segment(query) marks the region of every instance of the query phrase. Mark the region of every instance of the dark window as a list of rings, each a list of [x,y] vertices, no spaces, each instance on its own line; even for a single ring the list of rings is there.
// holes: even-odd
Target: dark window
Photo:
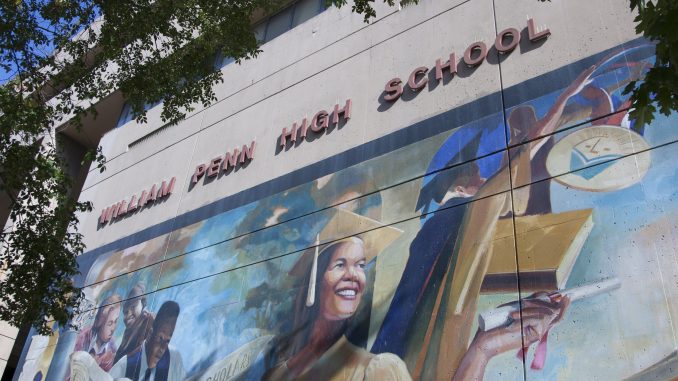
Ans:
[[[266,41],[269,41],[275,38],[284,33],[292,28],[292,15],[295,7],[294,5],[285,9],[273,16],[269,18],[267,25],[266,34]]]
[[[131,105],[126,101],[123,107],[116,127],[120,127],[130,121],[134,119],[136,115],[133,113]],[[143,108],[147,111],[163,102],[159,101],[154,103],[146,103]]]
[[[256,38],[260,43],[264,43],[265,41],[266,27],[266,23],[265,21],[258,24],[254,27],[254,33]]]
[[[315,0],[303,0],[295,4],[292,26],[292,28],[297,26],[310,19],[316,15],[322,12],[325,8],[325,3],[323,0],[319,1]]]

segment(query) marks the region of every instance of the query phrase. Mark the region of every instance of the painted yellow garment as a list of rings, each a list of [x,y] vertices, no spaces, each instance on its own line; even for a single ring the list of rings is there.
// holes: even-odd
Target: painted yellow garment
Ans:
[[[283,381],[292,380],[309,381],[313,380],[334,381],[410,381],[411,378],[403,361],[394,354],[386,353],[376,355],[368,352],[362,348],[355,346],[343,336],[333,345],[311,366],[306,369],[301,375],[294,377],[284,363],[273,369],[264,379],[271,381]]]

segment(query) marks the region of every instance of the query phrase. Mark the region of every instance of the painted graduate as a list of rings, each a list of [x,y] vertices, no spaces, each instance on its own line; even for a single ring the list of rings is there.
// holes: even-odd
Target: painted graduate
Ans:
[[[534,173],[539,170],[550,147],[547,139],[536,139],[555,132],[567,101],[585,89],[596,66],[592,66],[583,72],[559,95],[544,118],[538,120],[531,109],[522,108],[508,116],[513,131],[518,131],[520,136],[512,136],[517,142],[526,137],[529,142],[513,150],[511,162],[496,155],[488,155],[498,138],[492,134],[504,135],[503,127],[481,131],[462,128],[448,139],[434,159],[443,164],[428,170],[452,167],[426,178],[415,209],[422,210],[422,227],[412,242],[407,264],[381,328],[371,349],[375,353],[392,352],[407,360],[414,379],[482,380],[488,362],[496,355],[517,349],[522,357],[531,345],[539,342],[532,368],[541,369],[545,360],[546,340],[550,329],[561,321],[569,305],[569,298],[555,294],[547,301],[541,301],[538,293],[523,299],[523,308],[504,325],[489,331],[478,330],[474,337],[471,328],[476,317],[478,297],[493,254],[491,242],[500,219],[515,216],[547,213],[551,211],[549,188],[541,183],[534,187],[522,187],[510,193],[505,191],[507,184],[514,182],[530,184]],[[483,158],[465,164],[457,165],[477,157]],[[431,204],[437,212],[431,213]]]
[[[346,380],[407,381],[411,378],[403,361],[396,355],[389,353],[373,354],[349,340],[350,331],[357,325],[358,312],[367,287],[366,267],[379,253],[396,239],[402,232],[395,228],[383,225],[375,220],[338,208],[335,214],[320,233],[314,248],[305,252],[291,271],[293,275],[308,281],[308,287],[299,288],[294,307],[294,324],[290,335],[278,338],[274,350],[277,364],[262,378],[269,381],[309,380],[342,381]],[[357,226],[369,232],[360,235],[346,237],[356,230]],[[320,242],[330,242],[321,248]]]

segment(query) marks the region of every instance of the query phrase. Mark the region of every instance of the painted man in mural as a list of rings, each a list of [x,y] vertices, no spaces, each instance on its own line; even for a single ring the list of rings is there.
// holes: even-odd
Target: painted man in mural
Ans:
[[[117,348],[113,338],[120,314],[120,306],[121,296],[114,294],[103,301],[100,308],[97,311],[93,325],[82,330],[77,337],[74,352],[80,351],[87,352],[104,371],[109,371],[114,364]]]
[[[300,275],[309,280],[309,287],[299,289],[294,308],[294,326],[291,337],[278,339],[278,348],[286,352],[279,355],[286,359],[273,368],[264,376],[265,380],[396,380],[411,380],[405,365],[399,357],[389,353],[375,355],[351,343],[346,337],[364,295],[366,284],[365,266],[400,235],[400,230],[390,227],[383,227],[360,237],[351,237],[332,242],[321,250],[317,248],[303,254],[293,270],[294,275]],[[318,240],[326,236],[342,236],[341,230],[354,227],[359,224],[368,228],[376,228],[380,225],[375,221],[351,212],[339,209],[320,234]]]
[[[487,332],[479,331],[469,347],[470,329],[476,316],[477,297],[491,257],[491,242],[497,222],[503,216],[510,216],[511,209],[517,215],[550,212],[550,205],[547,200],[539,205],[527,202],[531,197],[517,197],[512,200],[509,193],[503,191],[511,180],[529,184],[534,164],[530,161],[536,156],[545,157],[547,139],[533,140],[538,136],[549,135],[555,131],[567,101],[585,88],[595,67],[591,67],[583,72],[558,98],[546,116],[540,120],[524,115],[513,115],[509,118],[523,135],[512,138],[533,141],[522,146],[520,152],[514,155],[510,169],[507,159],[488,180],[481,177],[478,162],[458,166],[440,173],[423,188],[417,208],[434,200],[443,210],[428,218],[410,246],[410,254],[402,278],[372,350],[377,353],[385,351],[417,358],[409,364],[415,378],[468,380],[481,379],[488,361],[497,354],[527,346],[541,340],[551,327],[561,319],[569,303],[567,297],[547,302],[528,297],[523,304],[522,314],[512,314],[513,323]],[[474,158],[483,135],[479,131],[455,156]],[[460,163],[459,157],[452,157],[451,163]],[[515,192],[530,192],[529,186]],[[525,344],[521,335],[521,324],[524,329]],[[547,192],[539,198],[550,198]],[[478,201],[468,202],[473,196]]]
[[[145,293],[145,285],[142,283],[138,283],[131,289],[123,306],[123,319],[125,326],[125,330],[115,358],[115,362],[131,353],[137,351],[150,334],[154,320],[154,315],[145,309],[147,303]]]
[[[173,301],[167,301],[162,304],[153,323],[150,334],[137,351],[121,358],[113,367],[109,373],[114,380],[125,378],[135,381],[183,381],[185,373],[180,352],[168,346],[175,329],[180,310],[179,305]]]

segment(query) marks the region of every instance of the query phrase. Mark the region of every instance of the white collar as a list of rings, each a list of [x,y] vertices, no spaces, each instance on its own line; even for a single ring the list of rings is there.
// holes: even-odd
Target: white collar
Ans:
[[[94,350],[95,354],[98,355],[102,354],[107,350],[108,346],[109,343],[107,342],[100,346],[97,343],[97,335],[93,330],[92,336],[88,350],[88,352],[92,350]]]
[[[145,349],[147,341],[145,339],[142,345],[140,364],[140,370],[139,377],[143,380],[145,373],[148,368],[146,349]],[[151,375],[153,375],[153,380],[154,378],[155,372],[157,368],[158,367],[151,369]]]

